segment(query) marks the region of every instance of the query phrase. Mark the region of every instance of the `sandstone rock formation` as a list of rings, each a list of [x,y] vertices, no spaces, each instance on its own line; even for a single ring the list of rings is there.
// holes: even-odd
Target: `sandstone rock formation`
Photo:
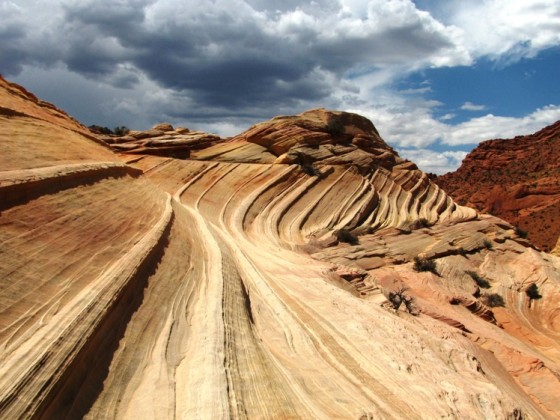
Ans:
[[[505,140],[491,140],[483,142],[466,157],[458,170],[436,178],[435,181],[458,202],[505,219],[527,233],[530,241],[545,251],[549,252],[555,249],[560,253],[560,248],[556,245],[560,238],[560,121],[533,134]]]
[[[87,418],[549,418],[560,416],[560,258],[535,250],[504,221],[457,205],[410,162],[402,160],[383,142],[370,122],[357,115],[319,110],[262,123],[231,139],[202,141],[194,148],[179,130],[161,126],[148,136],[136,135],[131,143],[165,137],[190,158],[181,160],[159,152],[153,142],[135,153],[99,143],[86,129],[57,110],[2,80],[0,88],[0,203],[0,417]],[[419,315],[408,314],[405,304],[395,311],[385,297],[402,288]],[[415,271],[415,260],[433,262],[432,271]],[[526,294],[533,283],[541,297]]]

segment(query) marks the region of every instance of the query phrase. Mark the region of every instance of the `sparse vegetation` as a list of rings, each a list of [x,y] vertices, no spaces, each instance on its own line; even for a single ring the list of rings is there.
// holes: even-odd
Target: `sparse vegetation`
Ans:
[[[124,126],[116,126],[113,131],[115,135],[122,136],[127,135],[130,131],[128,127]]]
[[[526,289],[526,293],[528,297],[532,300],[534,300],[542,298],[542,296],[539,291],[538,288],[538,286],[534,283],[533,283]]]
[[[320,175],[320,172],[312,165],[314,164],[300,164],[300,167],[302,171],[306,174],[310,176],[316,176]]]
[[[404,287],[399,287],[397,290],[389,292],[389,301],[393,307],[397,311],[404,302],[407,312],[413,315],[418,315],[418,311],[414,304],[415,299],[411,296],[407,295],[405,292],[409,290],[408,288]]]
[[[426,258],[422,258],[418,256],[414,258],[414,265],[413,267],[415,271],[420,272],[431,272],[437,275],[438,274],[436,270],[436,263],[434,260],[430,260]]]
[[[341,229],[337,231],[336,231],[335,235],[339,241],[339,242],[343,242],[348,243],[352,245],[357,245],[359,242],[358,238],[352,233],[349,230],[345,229]]]
[[[306,174],[312,176],[317,176],[321,173],[314,167],[313,163],[313,159],[309,156],[301,152],[296,150],[293,154],[293,162],[300,166],[301,170]]]
[[[483,241],[483,246],[487,249],[492,249],[493,247],[493,245],[491,241],[487,239]]]
[[[527,238],[528,234],[528,232],[518,227],[515,228],[515,233],[521,238]]]
[[[469,271],[464,272],[467,274],[471,277],[480,288],[484,288],[486,289],[491,287],[490,283],[486,279],[482,277],[477,273],[469,270]]]
[[[466,249],[462,247],[461,247],[457,249],[457,253],[465,258],[468,253]]]
[[[419,228],[425,228],[430,226],[430,225],[429,221],[425,218],[419,218],[417,222]]]
[[[488,294],[483,296],[483,300],[485,304],[491,307],[497,307],[501,306],[501,307],[505,306],[505,302],[502,296],[496,293],[492,294]]]
[[[107,127],[95,125],[91,125],[87,127],[92,131],[92,132],[100,134],[110,135],[114,134],[112,130]]]
[[[327,132],[333,136],[336,136],[344,134],[345,130],[344,126],[338,117],[331,117],[328,122],[327,125]]]

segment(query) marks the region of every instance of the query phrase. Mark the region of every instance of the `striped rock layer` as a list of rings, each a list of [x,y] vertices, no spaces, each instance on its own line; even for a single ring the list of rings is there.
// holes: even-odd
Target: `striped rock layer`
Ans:
[[[411,163],[403,160],[383,142],[371,122],[354,114],[316,110],[259,124],[229,140],[164,125],[123,138],[99,138],[52,105],[44,103],[20,87],[0,79],[0,414],[1,418],[407,418],[554,418],[560,415],[560,258],[536,250],[504,221],[458,205]],[[395,309],[387,298],[402,290],[414,310]],[[430,272],[414,269],[414,259],[434,262]]]

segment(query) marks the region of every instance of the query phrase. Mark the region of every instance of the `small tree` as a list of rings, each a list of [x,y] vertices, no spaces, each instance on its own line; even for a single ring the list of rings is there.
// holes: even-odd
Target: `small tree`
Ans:
[[[418,315],[418,311],[414,304],[415,299],[411,296],[407,296],[405,292],[409,290],[407,287],[402,286],[394,291],[389,292],[389,301],[393,307],[397,311],[404,302],[407,312],[413,315]]]
[[[526,289],[526,293],[528,297],[532,300],[534,299],[538,299],[542,298],[542,296],[539,291],[538,288],[538,286],[534,283],[533,283]]]

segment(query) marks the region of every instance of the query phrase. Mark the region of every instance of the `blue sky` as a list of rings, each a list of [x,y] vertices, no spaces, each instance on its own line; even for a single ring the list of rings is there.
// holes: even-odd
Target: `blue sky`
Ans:
[[[457,168],[464,156],[481,140],[532,133],[560,119],[560,2],[556,0],[282,0],[137,0],[0,0],[0,75],[22,84],[40,97],[59,106],[85,124],[124,125],[141,130],[162,121],[228,136],[239,133],[255,123],[278,115],[295,114],[311,108],[322,107],[359,113],[371,119],[385,140],[403,156],[413,160],[426,172],[442,173]]]
[[[482,115],[489,112],[516,117],[521,117],[544,105],[558,103],[560,96],[560,47],[546,49],[533,58],[524,58],[512,63],[502,63],[483,57],[474,64],[469,66],[447,67],[422,70],[409,75],[395,84],[395,88],[400,90],[430,88],[425,93],[425,97],[441,102],[442,106],[435,110],[435,115],[440,117],[448,115],[450,121],[455,123],[467,121],[474,116]],[[466,103],[471,103],[475,106],[460,109]]]

